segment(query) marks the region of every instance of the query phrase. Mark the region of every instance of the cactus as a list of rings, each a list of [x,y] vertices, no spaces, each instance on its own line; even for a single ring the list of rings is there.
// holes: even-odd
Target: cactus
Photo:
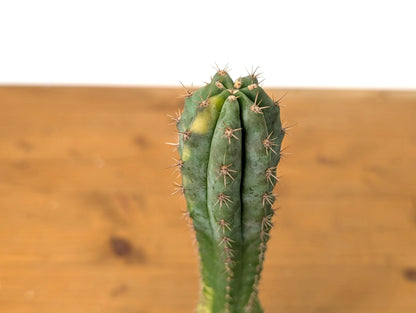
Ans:
[[[260,86],[255,71],[251,74],[233,81],[226,70],[218,70],[210,82],[203,87],[193,92],[186,89],[184,111],[174,118],[179,135],[177,147],[180,156],[175,165],[180,171],[182,176],[182,184],[176,186],[176,191],[184,194],[187,204],[187,214],[191,218],[197,241],[200,255],[201,289],[200,299],[197,308],[197,313],[258,313],[263,311],[258,298],[258,287],[274,212],[272,208],[275,197],[272,192],[278,179],[276,168],[281,156],[281,143],[286,130],[281,126],[279,101],[271,99]]]

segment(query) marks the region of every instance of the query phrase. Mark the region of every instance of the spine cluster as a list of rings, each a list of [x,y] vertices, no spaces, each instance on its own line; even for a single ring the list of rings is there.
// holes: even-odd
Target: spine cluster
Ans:
[[[174,166],[182,173],[182,183],[176,185],[176,192],[184,193],[187,203],[188,215],[191,219],[198,243],[201,266],[201,294],[197,313],[258,313],[263,312],[258,299],[258,286],[271,229],[275,197],[272,192],[278,179],[277,165],[281,157],[281,143],[286,130],[281,126],[279,102],[271,99],[259,85],[256,73],[238,79],[234,82],[225,70],[218,70],[210,82],[196,91],[186,89],[184,111],[171,118],[177,126],[179,139],[176,145],[180,156]]]

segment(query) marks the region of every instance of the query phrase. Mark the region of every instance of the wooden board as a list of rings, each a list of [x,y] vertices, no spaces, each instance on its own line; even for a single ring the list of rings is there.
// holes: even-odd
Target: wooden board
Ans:
[[[184,199],[170,195],[177,175],[169,168],[176,154],[164,142],[174,141],[176,136],[167,114],[173,114],[182,102],[180,89],[64,87],[1,87],[0,96],[0,311],[8,313],[172,313],[193,312],[199,290],[196,248],[192,243],[191,234],[180,214],[185,207]],[[283,119],[287,125],[296,124],[284,141],[290,154],[280,164],[281,182],[277,189],[280,209],[267,254],[260,294],[266,313],[416,313],[416,92],[396,91],[379,91],[289,90],[283,100]],[[285,90],[272,90],[277,97],[284,95]]]

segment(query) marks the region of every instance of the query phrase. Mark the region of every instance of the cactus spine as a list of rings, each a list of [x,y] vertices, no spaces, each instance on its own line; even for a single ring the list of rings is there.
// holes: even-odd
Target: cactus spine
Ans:
[[[281,125],[279,102],[271,99],[259,85],[255,73],[238,79],[234,82],[225,70],[218,70],[210,82],[205,86],[193,92],[186,89],[185,107],[183,113],[175,119],[179,135],[178,149],[180,157],[176,165],[180,169],[182,176],[182,185],[177,185],[177,190],[184,194],[187,202],[188,214],[191,219],[198,243],[200,256],[201,283],[202,289],[196,313],[258,313],[263,312],[258,299],[258,286],[262,269],[266,247],[272,225],[274,195],[272,191],[278,179],[276,168],[281,156],[280,149],[285,132]]]

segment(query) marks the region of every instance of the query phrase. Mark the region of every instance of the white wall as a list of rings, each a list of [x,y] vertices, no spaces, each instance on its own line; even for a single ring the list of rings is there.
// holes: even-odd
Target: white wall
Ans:
[[[0,83],[94,84],[149,85],[178,85],[179,79],[186,84],[200,84],[215,72],[211,67],[216,63],[220,66],[229,65],[233,78],[246,73],[245,68],[260,66],[267,86],[305,87],[416,88],[416,1],[393,0],[387,1],[350,0],[346,1],[327,0],[245,1],[210,0],[202,1],[159,1],[155,0],[137,1],[73,0],[69,1],[49,0],[0,0]]]

